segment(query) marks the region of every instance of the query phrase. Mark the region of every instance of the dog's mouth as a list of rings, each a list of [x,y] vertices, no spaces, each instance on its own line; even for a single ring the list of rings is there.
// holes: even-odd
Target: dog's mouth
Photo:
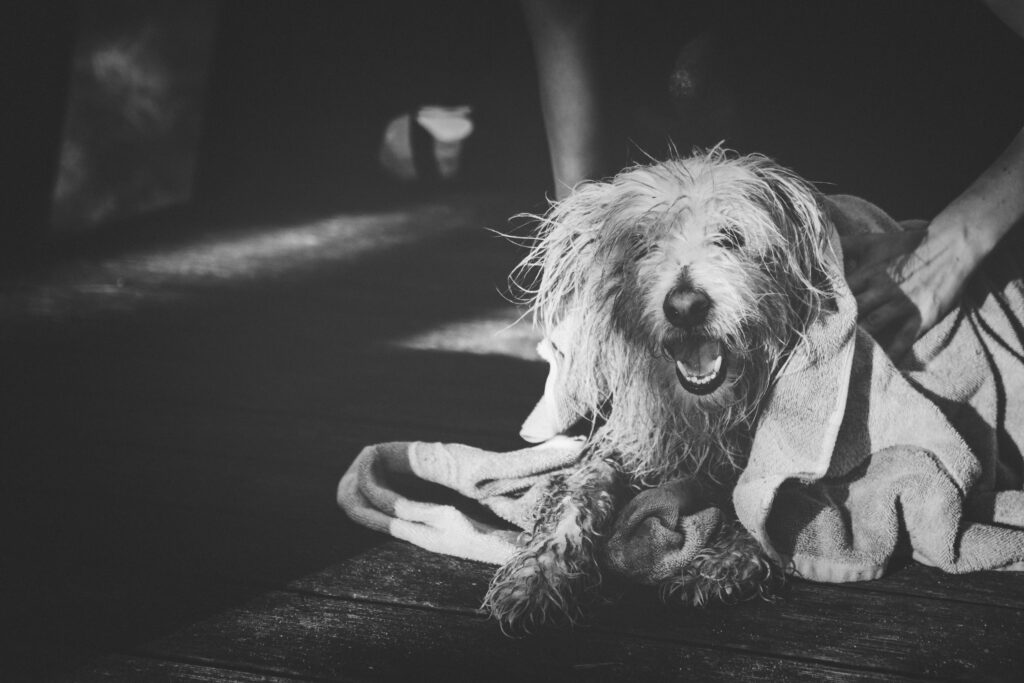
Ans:
[[[685,391],[700,396],[711,394],[722,385],[728,373],[728,360],[726,350],[720,341],[709,339],[700,339],[672,346],[668,350],[675,362],[677,379]]]

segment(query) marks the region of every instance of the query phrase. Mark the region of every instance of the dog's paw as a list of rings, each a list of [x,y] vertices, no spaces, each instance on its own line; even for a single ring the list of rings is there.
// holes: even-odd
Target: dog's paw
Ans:
[[[582,618],[585,599],[595,593],[602,577],[597,559],[603,531],[612,515],[621,480],[614,468],[604,460],[592,460],[570,473],[553,476],[543,498],[536,508],[533,529],[516,555],[496,572],[484,600],[484,607],[507,634],[525,633],[543,625],[574,624]]]
[[[582,594],[598,582],[596,562],[587,567],[583,563],[570,561],[554,544],[546,544],[540,551],[525,550],[499,569],[492,581],[485,597],[483,606],[498,622],[503,632],[512,635],[528,633],[542,626],[577,623],[583,617]]]
[[[698,553],[680,572],[661,583],[660,588],[663,601],[676,601],[695,606],[702,606],[714,601],[733,603],[758,597],[771,601],[777,596],[785,581],[785,575],[781,568],[771,560],[754,538],[738,524],[734,523],[725,527],[719,537],[709,546]]]

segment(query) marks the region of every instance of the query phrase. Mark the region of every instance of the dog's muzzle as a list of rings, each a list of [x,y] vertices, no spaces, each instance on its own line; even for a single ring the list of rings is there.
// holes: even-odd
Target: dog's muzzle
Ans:
[[[706,321],[713,303],[706,293],[698,289],[680,286],[673,289],[667,294],[663,304],[663,311],[670,324],[682,333],[678,338],[666,343],[666,350],[675,361],[677,378],[685,391],[700,396],[711,394],[721,386],[727,376],[728,368],[726,349],[720,341],[699,334],[698,330]]]

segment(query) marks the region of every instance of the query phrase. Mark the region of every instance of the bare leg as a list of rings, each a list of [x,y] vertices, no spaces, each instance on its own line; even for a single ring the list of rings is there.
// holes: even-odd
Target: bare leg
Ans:
[[[599,178],[615,169],[617,160],[609,152],[609,135],[608,108],[603,100],[601,86],[596,5],[595,0],[521,0],[533,46],[557,199],[564,198],[574,186],[582,180]]]

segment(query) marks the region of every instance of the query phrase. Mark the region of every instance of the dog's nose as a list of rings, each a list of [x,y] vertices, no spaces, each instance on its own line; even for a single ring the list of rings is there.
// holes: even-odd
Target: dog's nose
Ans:
[[[676,288],[668,293],[663,304],[663,310],[666,317],[673,326],[683,328],[693,327],[704,322],[711,307],[711,301],[707,294],[699,290]]]

